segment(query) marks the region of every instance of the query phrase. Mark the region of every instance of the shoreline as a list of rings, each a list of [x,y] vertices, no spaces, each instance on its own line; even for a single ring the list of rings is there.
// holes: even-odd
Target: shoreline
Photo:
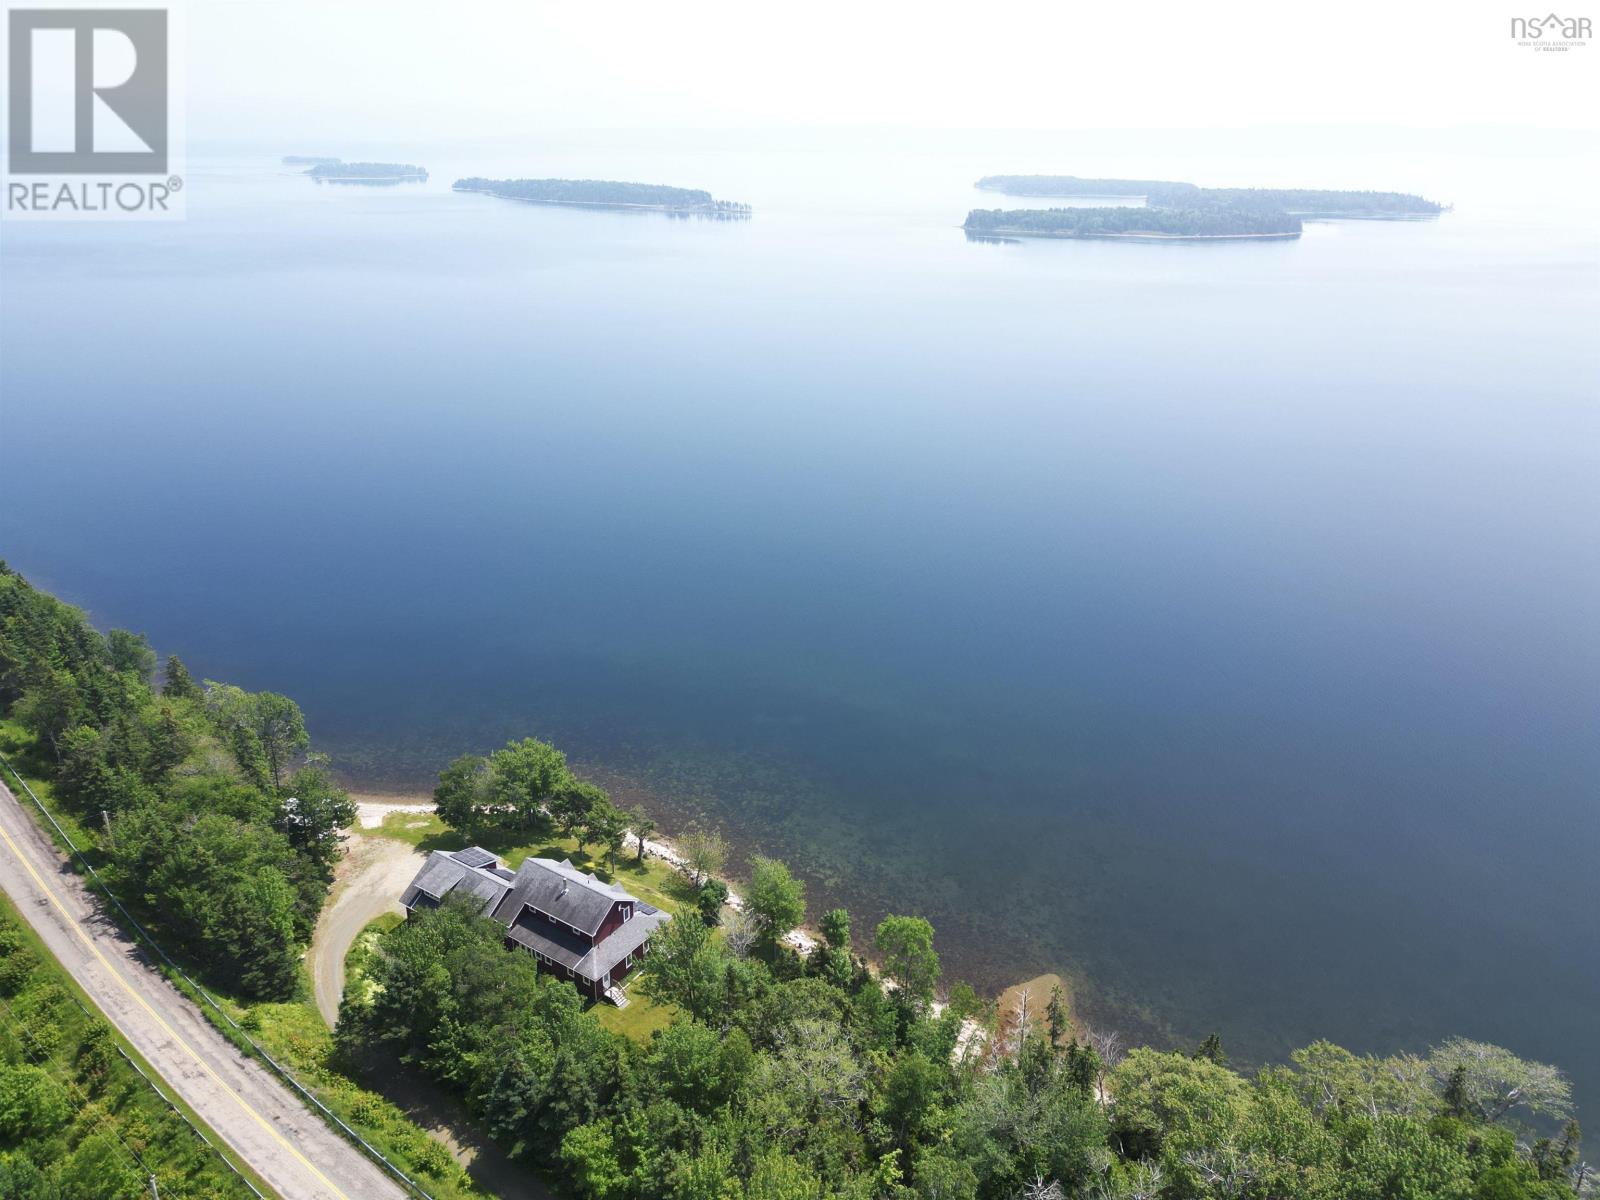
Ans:
[[[351,789],[348,796],[358,805],[357,821],[347,829],[363,837],[380,837],[379,831],[387,816],[398,813],[433,813],[435,806],[432,797],[416,793],[361,792]],[[1058,979],[1063,985],[1075,1023],[1082,1023],[1075,1002],[1076,990],[1068,976],[1036,973],[999,990],[991,1000],[1003,1009],[1006,995],[1040,978]],[[644,839],[645,852],[686,873],[691,868],[670,837],[659,836]],[[819,931],[803,923],[785,935],[781,942],[805,958],[823,943]],[[963,1055],[990,1032],[972,1017],[963,1020],[957,1048]],[[725,874],[719,877],[728,887],[727,906],[742,913],[746,902]],[[879,965],[867,955],[861,954],[874,974],[879,974]],[[935,1000],[931,1009],[936,1015],[946,1007],[945,1001]],[[625,841],[636,840],[631,828],[625,835]],[[884,986],[892,988],[892,982],[884,978]]]

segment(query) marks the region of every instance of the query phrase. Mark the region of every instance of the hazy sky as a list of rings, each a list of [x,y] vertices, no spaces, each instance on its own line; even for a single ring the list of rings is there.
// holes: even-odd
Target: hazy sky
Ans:
[[[1600,109],[1600,42],[1566,53],[1537,53],[1516,45],[1509,24],[1532,0],[1347,0],[1337,5],[1260,0],[1232,3],[1011,0],[955,4],[917,0],[819,0],[787,6],[727,0],[581,2],[577,0],[192,0],[188,7],[189,133],[192,138],[514,136],[542,129],[860,125],[935,128],[1191,128],[1291,124],[1499,125],[1586,128]],[[1600,17],[1598,0],[1561,0],[1561,12]]]

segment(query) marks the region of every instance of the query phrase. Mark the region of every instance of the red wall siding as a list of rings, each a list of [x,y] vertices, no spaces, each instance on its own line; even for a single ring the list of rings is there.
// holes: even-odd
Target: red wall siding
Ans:
[[[614,902],[595,935],[593,941],[597,944],[602,941],[623,924],[623,902]]]

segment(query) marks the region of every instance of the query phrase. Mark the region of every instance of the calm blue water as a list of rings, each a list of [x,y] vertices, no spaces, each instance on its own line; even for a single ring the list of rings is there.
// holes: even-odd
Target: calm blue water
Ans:
[[[670,828],[699,813],[805,869],[815,902],[848,901],[862,930],[888,909],[931,914],[952,972],[991,986],[1050,967],[1073,971],[1090,1014],[1143,1034],[1193,1037],[1217,1028],[1238,1056],[1272,1055],[1317,1036],[1384,1050],[1463,1033],[1566,1064],[1590,1096],[1600,1084],[1600,832],[1597,279],[1591,164],[1525,146],[1497,155],[1342,143],[1323,156],[1176,141],[1139,154],[1116,141],[963,137],[946,145],[636,146],[382,147],[375,153],[431,167],[429,185],[389,189],[319,187],[276,166],[281,152],[374,154],[362,146],[288,146],[191,157],[188,222],[169,226],[5,226],[0,264],[0,553],[41,584],[184,655],[198,674],[291,693],[354,779],[424,789],[449,756],[530,732],[555,740],[627,798],[646,797]],[[969,188],[979,174],[1024,170],[1415,190],[1457,205],[1439,222],[1314,224],[1299,242],[1219,245],[973,244],[956,227],[969,207],[1005,203]],[[529,207],[447,190],[465,173],[591,175],[700,186],[757,207],[748,224]]]

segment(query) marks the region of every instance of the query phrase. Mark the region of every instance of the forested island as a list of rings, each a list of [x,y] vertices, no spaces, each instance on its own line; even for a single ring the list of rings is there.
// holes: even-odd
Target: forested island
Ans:
[[[1221,206],[1202,208],[1156,208],[1122,206],[1060,208],[1040,210],[972,210],[963,225],[969,234],[989,237],[1018,236],[1074,238],[1189,238],[1246,239],[1299,237],[1302,227],[1301,218],[1287,213]]]
[[[1095,179],[1038,175],[1034,176],[986,176],[976,183],[977,188],[1019,196],[1088,199],[1117,197],[1144,198],[1144,206],[1091,207],[1081,206],[1035,210],[972,210],[964,226],[970,234],[1077,238],[1220,239],[1289,238],[1300,235],[1303,219],[1422,219],[1438,216],[1444,206],[1418,196],[1394,192],[1316,189],[1208,188],[1176,181]]]
[[[944,979],[932,925],[917,915],[890,915],[862,936],[843,909],[824,911],[801,949],[789,935],[809,911],[804,885],[778,860],[754,858],[742,906],[731,909],[716,831],[686,832],[682,869],[645,857],[648,816],[619,811],[602,789],[577,777],[557,748],[531,738],[454,761],[441,773],[429,845],[495,845],[497,854],[559,853],[674,910],[647,959],[622,1026],[517,950],[467,896],[372,929],[357,948],[335,1036],[307,1002],[301,951],[324,903],[354,806],[310,744],[300,709],[288,697],[195,679],[175,655],[163,667],[143,636],[116,628],[107,634],[0,563],[0,742],[115,889],[183,963],[224,996],[244,1031],[439,1200],[479,1195],[449,1153],[379,1093],[410,1070],[459,1096],[472,1120],[508,1154],[582,1200],[1545,1200],[1594,1197],[1568,1081],[1559,1069],[1483,1042],[1452,1037],[1420,1053],[1360,1054],[1318,1041],[1278,1063],[1236,1067],[1215,1035],[1188,1046],[1126,1048],[1111,1029],[1088,1027],[1059,987],[1037,997],[1008,1023],[968,986]],[[98,1192],[82,1190],[97,1155],[93,1126],[149,1140],[150,1118],[109,1104],[88,1122],[72,1097],[103,1094],[107,1056],[88,1052],[31,1061],[23,1043],[0,1035],[0,1196],[144,1196],[143,1178],[102,1173]],[[0,918],[0,996],[26,1027],[78,1045],[74,1011],[36,945]],[[162,1194],[224,1195],[192,1153]]]
[[[715,199],[708,191],[663,185],[616,181],[549,179],[516,179],[500,180],[472,177],[458,180],[453,186],[456,191],[477,192],[531,203],[596,207],[612,209],[657,211],[675,215],[687,215],[726,219],[740,219],[750,217],[750,205]]]
[[[321,182],[356,183],[378,184],[411,181],[425,181],[429,174],[423,167],[407,164],[368,162],[349,163],[338,159],[318,160],[305,174]]]

